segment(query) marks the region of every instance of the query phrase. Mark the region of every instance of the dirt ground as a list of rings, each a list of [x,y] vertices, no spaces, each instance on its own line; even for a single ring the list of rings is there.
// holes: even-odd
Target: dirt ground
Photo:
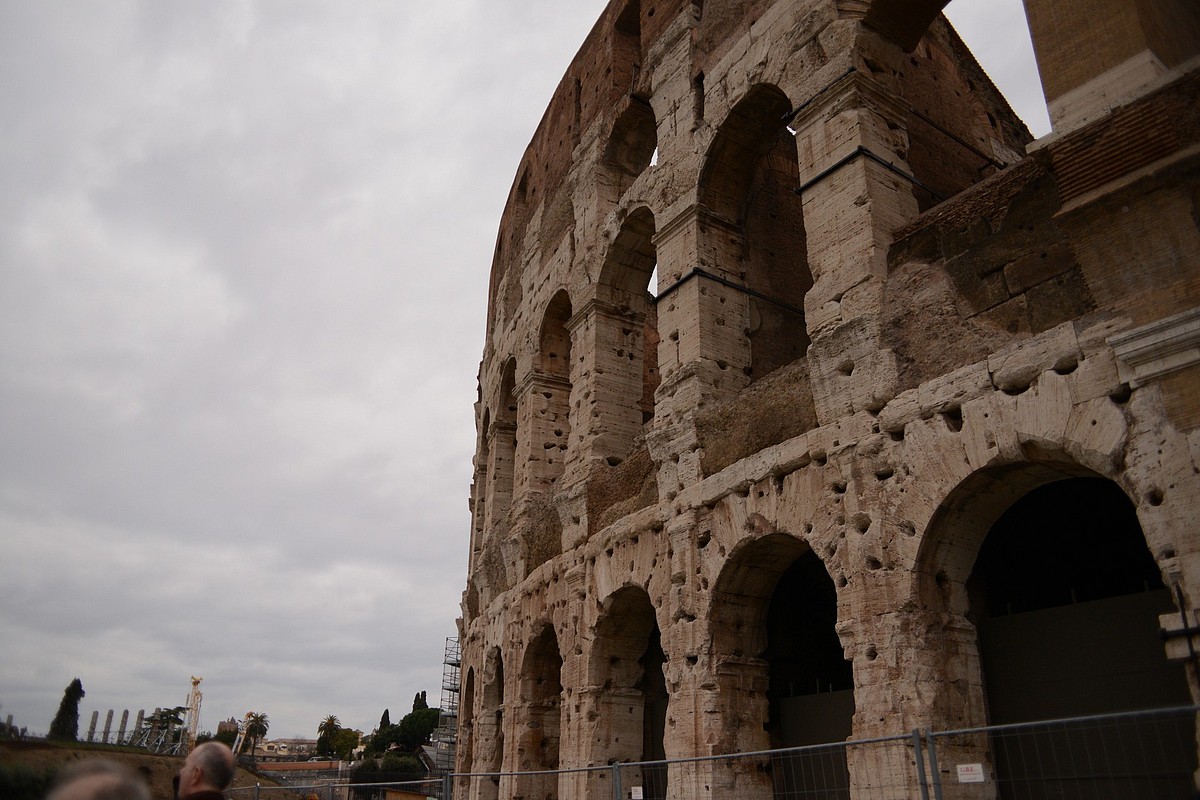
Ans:
[[[183,762],[182,757],[158,755],[99,745],[86,746],[66,746],[41,742],[0,740],[0,764],[22,764],[37,772],[53,771],[79,761],[91,758],[107,759],[127,766],[145,776],[155,800],[169,800],[172,796],[172,778]],[[257,782],[265,786],[276,786],[274,782],[259,777],[239,767],[232,787],[253,787]]]

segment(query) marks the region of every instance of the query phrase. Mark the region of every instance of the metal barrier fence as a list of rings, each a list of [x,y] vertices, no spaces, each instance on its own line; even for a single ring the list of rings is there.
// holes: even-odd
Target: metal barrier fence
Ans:
[[[287,786],[275,786],[261,785],[226,789],[225,794],[231,800],[409,800],[423,800],[430,797],[439,798],[443,796],[444,778],[426,780],[371,783],[350,783],[342,780]]]
[[[1198,706],[946,731],[913,731],[904,735],[756,752],[533,772],[447,774],[439,780],[402,784],[353,784],[342,782],[316,787],[261,787],[230,794],[231,800],[398,800],[405,797],[435,797],[445,800],[508,800],[512,798],[578,800],[988,800],[1192,800],[1200,797],[1196,787]]]

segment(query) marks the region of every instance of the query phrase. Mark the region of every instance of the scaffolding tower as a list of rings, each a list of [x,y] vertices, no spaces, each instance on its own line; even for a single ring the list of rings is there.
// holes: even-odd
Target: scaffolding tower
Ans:
[[[439,771],[449,772],[454,769],[460,686],[461,655],[458,637],[447,637],[445,649],[439,720],[439,724],[432,737],[432,741],[435,747],[436,765]]]

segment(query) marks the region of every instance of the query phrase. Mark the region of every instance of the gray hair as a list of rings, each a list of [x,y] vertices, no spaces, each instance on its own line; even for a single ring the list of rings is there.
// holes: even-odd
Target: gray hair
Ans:
[[[230,749],[220,742],[206,742],[196,747],[193,753],[194,761],[201,769],[208,782],[218,788],[223,790],[232,782],[236,769],[236,762]]]

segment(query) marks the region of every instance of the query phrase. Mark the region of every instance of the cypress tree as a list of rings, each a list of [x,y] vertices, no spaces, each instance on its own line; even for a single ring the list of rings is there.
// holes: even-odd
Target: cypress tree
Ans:
[[[76,677],[65,690],[60,706],[50,726],[47,738],[60,740],[73,741],[78,740],[79,703],[85,694],[80,679]]]

